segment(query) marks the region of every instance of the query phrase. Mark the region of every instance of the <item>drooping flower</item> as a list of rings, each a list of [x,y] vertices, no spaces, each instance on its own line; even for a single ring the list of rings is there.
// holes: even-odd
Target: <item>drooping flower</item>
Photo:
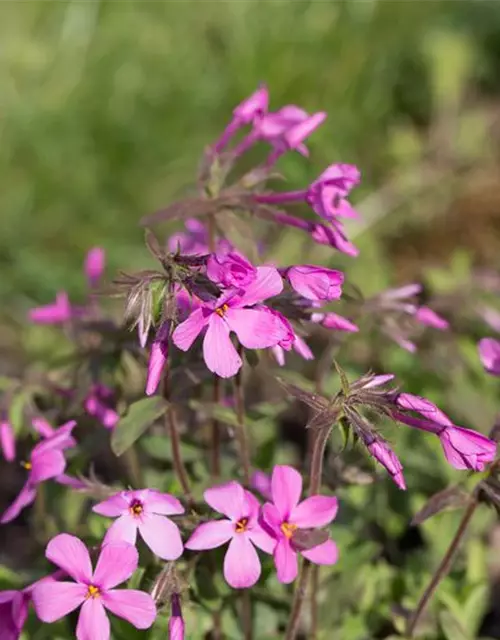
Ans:
[[[91,387],[83,403],[85,410],[90,416],[95,417],[106,429],[113,429],[119,420],[120,417],[115,408],[116,404],[115,395],[112,389],[101,383],[94,383]]]
[[[378,436],[374,438],[372,442],[365,442],[365,445],[370,453],[379,463],[383,465],[399,488],[404,490],[406,489],[406,485],[403,474],[403,468],[398,458],[384,439]]]
[[[90,287],[95,288],[99,283],[104,271],[105,265],[105,250],[99,247],[94,247],[88,251],[85,259],[84,270],[86,276]]]
[[[199,551],[218,547],[229,542],[224,561],[224,576],[229,585],[235,588],[248,588],[254,585],[259,578],[261,571],[260,561],[254,546],[267,553],[272,553],[275,543],[268,533],[263,530],[258,521],[259,510],[260,506],[256,498],[248,491],[244,490],[239,483],[232,481],[225,484],[208,489],[204,493],[204,500],[216,511],[224,515],[225,519],[206,522],[199,525],[185,544],[186,549]]]
[[[500,376],[500,341],[493,338],[485,338],[480,340],[478,344],[479,353],[482,364],[487,372],[495,376]]]
[[[348,319],[333,312],[316,312],[311,315],[311,321],[317,323],[321,324],[324,328],[338,331],[351,332],[358,332],[360,328]]]
[[[288,333],[288,329],[277,315],[270,313],[265,309],[253,307],[258,303],[281,292],[284,286],[281,277],[275,267],[257,267],[257,277],[247,288],[238,291],[225,293],[216,301],[205,303],[190,314],[191,315],[173,331],[172,340],[179,349],[187,351],[204,328],[208,327],[203,342],[203,353],[205,362],[209,370],[224,378],[234,376],[243,364],[230,338],[230,331],[235,332],[243,347],[251,349],[267,348],[278,344]]]
[[[292,349],[305,360],[310,360],[314,359],[314,355],[310,348],[303,338],[294,333],[294,337],[292,345]],[[290,351],[279,344],[270,349],[276,360],[279,366],[283,367],[285,364],[285,351]]]
[[[166,320],[161,324],[151,345],[151,349],[149,358],[145,393],[149,396],[155,393],[160,382],[163,370],[167,362],[168,356],[169,341],[171,326],[171,320]]]
[[[288,268],[285,272],[285,276],[294,290],[300,295],[309,300],[323,301],[330,301],[340,298],[342,292],[341,287],[344,280],[344,274],[339,271],[313,265],[297,265]]]
[[[106,613],[106,609],[129,622],[138,629],[147,629],[152,625],[156,617],[155,603],[149,594],[135,590],[113,588],[130,578],[138,567],[138,552],[133,546],[123,542],[107,544],[103,546],[94,571],[93,572],[89,554],[83,542],[75,536],[63,533],[53,538],[46,547],[46,558],[61,568],[74,582],[64,581],[38,584],[33,590],[32,597],[37,616],[44,622],[51,623],[65,616],[81,606],[76,632],[77,640],[110,640],[110,623]]]
[[[449,328],[449,322],[430,308],[426,306],[419,306],[414,315],[415,320],[419,323],[423,325],[428,326],[440,330],[445,330]]]
[[[224,287],[245,287],[251,284],[257,278],[257,269],[239,253],[233,251],[225,253],[221,252],[211,254],[207,263],[207,276],[211,281]]]
[[[73,310],[67,293],[65,291],[57,293],[55,302],[42,306],[34,308],[29,311],[29,317],[31,321],[37,324],[62,324],[69,321],[73,316]]]
[[[299,503],[302,490],[302,477],[294,468],[284,465],[276,465],[273,470],[271,482],[272,503],[268,502],[262,508],[262,523],[265,528],[275,539],[274,559],[277,571],[278,580],[283,583],[290,583],[296,578],[298,570],[297,554],[300,553],[313,563],[331,565],[337,561],[338,553],[335,543],[329,539],[309,548],[304,549],[298,542],[298,535],[301,531],[324,527],[332,522],[338,510],[338,503],[335,497],[316,495],[309,497]]]
[[[359,218],[359,214],[348,201],[347,197],[352,189],[360,183],[360,173],[357,167],[352,165],[337,163],[329,166],[310,186],[307,191],[306,200],[317,215],[326,220],[331,221],[338,217],[355,218]]]
[[[394,412],[393,417],[398,421],[409,426],[436,434],[439,438],[447,461],[456,469],[468,469],[476,471],[482,471],[488,463],[492,462],[496,454],[497,444],[493,440],[475,431],[451,424],[445,425],[432,419],[424,419],[405,414]]]
[[[183,548],[181,537],[178,527],[166,516],[184,513],[184,508],[176,498],[168,494],[149,489],[133,491],[123,491],[94,506],[93,511],[101,515],[118,518],[108,530],[104,539],[104,543],[124,541],[135,546],[138,531],[148,547],[159,557],[165,560],[175,560],[182,554]]]
[[[173,593],[171,597],[171,615],[169,621],[169,640],[184,640],[185,636],[185,626],[181,608],[180,599],[179,595],[177,593]]]
[[[2,451],[3,456],[6,461],[10,462],[14,460],[16,455],[16,448],[14,432],[11,423],[6,419],[0,421],[0,448]]]

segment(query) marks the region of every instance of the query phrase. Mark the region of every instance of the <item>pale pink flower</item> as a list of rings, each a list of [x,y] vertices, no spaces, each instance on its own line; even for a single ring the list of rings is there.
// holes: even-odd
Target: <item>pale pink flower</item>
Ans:
[[[50,623],[62,618],[81,606],[76,632],[77,640],[110,640],[110,623],[106,614],[106,610],[126,620],[139,629],[147,629],[152,625],[156,617],[155,603],[150,595],[140,591],[128,589],[117,590],[114,587],[130,578],[138,567],[138,553],[134,547],[126,543],[112,543],[103,546],[94,571],[87,549],[82,541],[71,535],[63,533],[52,539],[47,546],[46,557],[76,582],[63,581],[39,584],[33,589],[32,598],[37,615],[43,622]]]
[[[183,547],[179,529],[167,516],[180,514],[184,513],[184,506],[173,496],[150,489],[132,491],[123,491],[94,506],[93,511],[101,515],[118,518],[108,530],[104,539],[104,543],[123,541],[135,545],[138,531],[148,547],[159,557],[165,560],[176,560],[182,553]]]
[[[275,267],[257,267],[257,278],[243,290],[223,294],[218,300],[212,303],[205,303],[190,314],[191,315],[173,331],[172,340],[179,349],[187,351],[204,328],[207,328],[203,343],[203,353],[205,362],[209,370],[224,378],[235,375],[243,363],[230,338],[230,331],[235,332],[243,347],[251,349],[267,348],[278,344],[289,331],[277,315],[269,313],[264,309],[253,307],[258,303],[281,292],[283,288],[283,281]]]
[[[218,547],[229,542],[229,546],[225,555],[223,573],[228,584],[234,588],[248,588],[252,586],[258,581],[261,571],[261,564],[254,545],[266,553],[272,553],[275,543],[271,537],[263,530],[258,521],[260,505],[256,498],[248,491],[244,490],[239,483],[232,481],[225,484],[208,489],[204,493],[204,500],[216,511],[224,515],[225,519],[202,523],[195,530],[185,545],[186,549],[199,551]]]
[[[315,495],[308,498],[299,503],[302,490],[302,477],[294,468],[284,465],[276,465],[273,470],[271,482],[272,503],[266,503],[262,509],[262,522],[266,530],[275,538],[274,559],[277,571],[278,580],[283,583],[290,583],[296,578],[298,570],[297,554],[300,553],[313,563],[331,565],[337,561],[338,553],[335,543],[329,539],[305,551],[294,543],[294,537],[299,530],[308,530],[324,527],[332,522],[336,515],[338,508],[338,503],[335,497]]]
[[[341,287],[344,280],[344,274],[340,271],[330,269],[313,265],[297,265],[288,268],[285,272],[285,276],[289,281],[292,288],[300,295],[309,300],[323,301],[330,301],[340,298],[342,291]]]

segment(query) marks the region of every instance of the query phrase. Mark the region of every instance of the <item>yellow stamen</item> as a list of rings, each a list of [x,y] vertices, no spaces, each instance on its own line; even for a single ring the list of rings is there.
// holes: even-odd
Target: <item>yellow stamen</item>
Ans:
[[[138,501],[134,501],[136,502],[133,502],[129,509],[132,516],[137,516],[141,515],[144,509],[143,508],[143,504]]]
[[[285,522],[283,522],[280,527],[282,531],[286,538],[290,539],[293,535],[297,528],[297,525],[291,523]]]
[[[94,598],[94,599],[100,596],[100,592],[99,588],[93,585],[89,585],[88,588],[88,592],[86,596],[86,599]]]
[[[229,308],[229,306],[225,303],[214,311],[222,318]]]
[[[242,518],[236,523],[235,527],[236,533],[242,533],[246,531],[248,523],[248,518]]]
[[[30,462],[23,461],[22,463],[21,461],[21,466],[28,471],[32,469],[32,463]]]

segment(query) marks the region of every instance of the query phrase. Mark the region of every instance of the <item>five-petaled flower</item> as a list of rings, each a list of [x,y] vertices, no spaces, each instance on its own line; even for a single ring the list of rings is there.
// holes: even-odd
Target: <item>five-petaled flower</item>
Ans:
[[[290,583],[296,578],[298,570],[297,554],[300,553],[311,562],[318,564],[333,565],[337,560],[338,552],[335,544],[330,538],[311,548],[303,549],[294,539],[297,533],[304,529],[308,530],[326,526],[332,522],[336,515],[338,508],[337,498],[329,496],[313,495],[299,503],[302,490],[302,478],[299,472],[290,466],[282,465],[276,465],[273,470],[271,482],[272,503],[268,502],[262,508],[261,520],[264,528],[276,539],[276,545],[274,551],[274,559],[279,581],[283,583]]]
[[[183,547],[181,537],[178,527],[166,516],[184,514],[184,508],[178,500],[169,494],[150,489],[123,491],[94,506],[93,511],[101,515],[118,518],[108,530],[104,539],[104,543],[124,541],[135,546],[138,532],[154,554],[165,560],[175,560],[183,553]]]
[[[236,374],[242,365],[242,361],[230,338],[230,331],[235,332],[243,348],[258,349],[271,347],[279,343],[289,333],[288,328],[278,315],[270,313],[264,308],[258,308],[254,306],[270,297],[278,295],[283,290],[283,281],[275,267],[263,266],[257,268],[256,279],[245,288],[224,293],[217,301],[205,303],[191,313],[185,321],[178,325],[172,335],[173,342],[180,350],[187,351],[204,328],[208,327],[203,342],[203,353],[205,362],[209,370],[224,378],[230,377]]]
[[[260,577],[261,569],[261,564],[254,545],[266,553],[272,553],[275,543],[268,533],[264,531],[258,521],[260,506],[258,500],[238,483],[232,481],[225,484],[208,489],[204,493],[204,499],[214,510],[226,516],[226,519],[206,522],[199,525],[185,544],[186,549],[197,550],[213,549],[229,542],[224,561],[224,576],[229,585],[235,588],[247,588],[253,586]]]
[[[152,625],[156,617],[156,607],[151,595],[137,590],[113,588],[130,578],[138,567],[138,552],[132,545],[122,542],[103,545],[94,572],[87,548],[79,538],[65,533],[56,536],[47,545],[46,556],[50,561],[60,567],[74,582],[64,581],[39,583],[33,590],[32,597],[37,616],[44,622],[51,623],[65,616],[81,606],[76,632],[77,640],[110,640],[110,623],[106,613],[106,609],[129,622],[138,629],[147,629]]]

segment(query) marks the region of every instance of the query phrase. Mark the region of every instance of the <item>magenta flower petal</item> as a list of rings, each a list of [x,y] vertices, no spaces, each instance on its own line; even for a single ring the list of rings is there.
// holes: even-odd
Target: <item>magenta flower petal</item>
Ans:
[[[271,500],[271,476],[259,470],[255,470],[252,475],[250,482],[251,487],[257,491],[267,500]]]
[[[78,490],[87,488],[87,484],[78,478],[64,473],[59,475],[54,478],[55,482],[64,486],[67,486],[73,489]]]
[[[105,536],[104,541],[105,544],[120,542],[125,542],[131,545],[135,545],[137,536],[138,522],[133,516],[128,513],[125,513],[117,518],[108,529]]]
[[[62,533],[51,539],[47,546],[45,555],[50,561],[58,566],[77,582],[90,583],[92,576],[92,567],[88,551],[83,542],[78,538],[70,534]]]
[[[126,620],[138,629],[147,629],[152,625],[156,618],[157,613],[155,604],[153,598],[148,594],[140,591],[128,589],[106,591],[102,596],[102,602],[107,609],[117,616]]]
[[[338,549],[336,544],[331,540],[327,540],[327,541],[311,549],[302,552],[302,555],[312,563],[322,565],[332,565],[336,563],[338,559]]]
[[[14,520],[25,507],[34,502],[36,495],[36,488],[27,482],[21,490],[17,497],[6,510],[0,519],[0,524],[5,524]]]
[[[5,460],[10,462],[14,460],[16,455],[16,449],[14,433],[11,424],[7,421],[2,421],[0,424],[0,447],[2,450]]]
[[[37,417],[32,419],[32,426],[43,438],[48,438],[55,434],[55,430],[46,419],[41,417]]]
[[[94,506],[92,510],[100,515],[111,517],[117,517],[127,511],[129,507],[129,502],[125,499],[124,493],[120,492],[101,502]]]
[[[286,538],[281,538],[278,542],[274,551],[274,558],[278,579],[281,583],[288,584],[294,581],[297,576],[298,568],[297,554],[293,549],[288,539]]]
[[[44,449],[34,450],[31,457],[31,461],[32,467],[30,473],[30,482],[37,484],[61,474],[65,471],[66,462],[63,454],[59,449]]]
[[[172,515],[183,514],[185,510],[180,501],[172,495],[166,493],[162,493],[151,489],[148,493],[146,500],[148,509],[150,512],[162,515]]]
[[[266,553],[272,554],[276,545],[276,540],[272,537],[258,524],[254,524],[251,529],[248,529],[247,534],[248,537],[255,546]]]
[[[261,513],[261,518],[264,525],[266,529],[273,533],[274,536],[281,537],[281,531],[280,527],[284,519],[280,513],[275,505],[271,503],[265,503],[262,508]]]
[[[487,463],[492,462],[496,455],[497,445],[494,441],[475,431],[456,426],[452,426],[445,429],[439,436],[446,458],[451,465],[458,469],[471,469],[477,471],[482,471]]]
[[[193,311],[186,320],[177,326],[172,335],[173,343],[180,349],[184,351],[188,350],[206,325],[208,324],[211,315],[205,308],[200,308]]]
[[[84,271],[91,287],[95,287],[98,283],[103,274],[105,266],[105,252],[103,248],[95,247],[88,251],[84,265]]]
[[[284,137],[287,144],[290,149],[295,149],[317,128],[323,123],[327,115],[325,112],[318,112],[309,117],[285,132]]]
[[[44,622],[51,623],[65,616],[69,613],[74,610],[84,602],[87,594],[87,589],[85,585],[72,582],[60,582],[54,581],[37,584],[32,592],[32,599],[38,617]]]
[[[257,269],[240,254],[233,252],[227,253],[211,254],[207,262],[206,273],[207,277],[215,283],[220,284],[225,287],[247,287],[256,277],[257,273]]]
[[[224,559],[223,573],[228,584],[234,588],[248,588],[254,585],[258,581],[261,571],[261,566],[259,558],[254,547],[246,535],[243,533],[234,536],[230,543]]]
[[[244,489],[238,482],[231,481],[205,490],[204,494],[204,499],[211,508],[233,520],[237,520],[248,515],[246,512],[247,502]]]
[[[72,311],[68,296],[66,292],[59,292],[56,297],[56,302],[43,306],[31,309],[29,313],[29,316],[32,322],[40,324],[58,324],[66,322],[72,317]]]
[[[418,308],[414,316],[417,321],[421,324],[440,330],[445,330],[449,328],[449,324],[447,320],[440,316],[430,308],[425,306],[423,306]]]
[[[110,623],[105,611],[101,598],[90,598],[84,602],[80,611],[76,632],[77,640],[110,640]]]
[[[212,314],[209,325],[203,341],[203,353],[205,362],[209,370],[223,378],[228,378],[234,376],[242,366],[242,361],[235,348],[229,336],[230,330],[229,326],[224,320],[216,314]]]
[[[255,280],[245,288],[244,294],[239,298],[238,307],[250,306],[266,299],[277,295],[283,291],[283,281],[277,269],[270,266],[262,266],[257,268],[257,275]]]
[[[384,466],[391,476],[394,481],[400,489],[405,490],[406,486],[403,474],[402,472],[403,468],[399,460],[394,452],[390,448],[384,440],[380,439],[377,439],[367,445],[367,448],[370,453],[378,462]]]
[[[183,551],[183,546],[181,536],[177,525],[165,516],[153,514],[147,514],[143,518],[138,527],[140,533],[145,542],[155,555],[165,560],[174,560],[180,557]]]
[[[111,589],[128,579],[135,571],[138,565],[138,552],[132,545],[125,543],[119,543],[117,542],[104,545],[101,551],[92,580],[95,585],[104,590]]]
[[[171,597],[171,616],[169,622],[169,640],[184,640],[185,636],[185,626],[181,608],[179,595],[177,593],[173,593]]]
[[[283,520],[288,519],[289,515],[298,504],[302,490],[302,478],[300,473],[292,467],[285,465],[276,465],[273,470],[271,481],[273,501],[279,512]]]
[[[401,408],[407,410],[414,411],[421,414],[425,418],[444,426],[452,426],[453,424],[449,417],[437,407],[434,403],[423,397],[408,393],[399,393],[396,398],[396,404]]]
[[[267,112],[269,100],[269,95],[267,87],[265,85],[261,85],[256,91],[238,105],[233,111],[233,115],[243,124],[249,124],[256,116],[261,115]]]
[[[344,280],[344,276],[342,272],[312,265],[297,265],[287,269],[286,275],[293,289],[300,295],[309,300],[328,301],[340,298],[342,292],[341,287]]]
[[[491,374],[496,376],[500,376],[500,341],[492,338],[485,338],[480,340],[478,344],[479,353],[481,361],[486,371]]]
[[[299,336],[295,336],[295,339],[293,343],[293,348],[302,358],[306,360],[310,360],[314,359],[314,355],[312,351],[305,341]]]
[[[359,327],[349,320],[333,312],[328,312],[324,314],[314,314],[311,318],[314,323],[317,319],[323,327],[339,331],[352,332],[359,332]]]
[[[196,551],[217,548],[230,540],[235,533],[235,528],[233,523],[228,520],[221,520],[203,523],[198,526],[185,544],[185,548]]]
[[[315,495],[306,499],[297,505],[292,511],[290,515],[290,521],[300,528],[312,528],[325,526],[331,522],[336,516],[338,509],[338,502],[336,497]]]
[[[225,315],[225,319],[231,330],[235,332],[240,342],[245,348],[254,349],[260,349],[270,347],[275,345],[287,335],[287,328],[277,315],[258,309],[229,309]]]

